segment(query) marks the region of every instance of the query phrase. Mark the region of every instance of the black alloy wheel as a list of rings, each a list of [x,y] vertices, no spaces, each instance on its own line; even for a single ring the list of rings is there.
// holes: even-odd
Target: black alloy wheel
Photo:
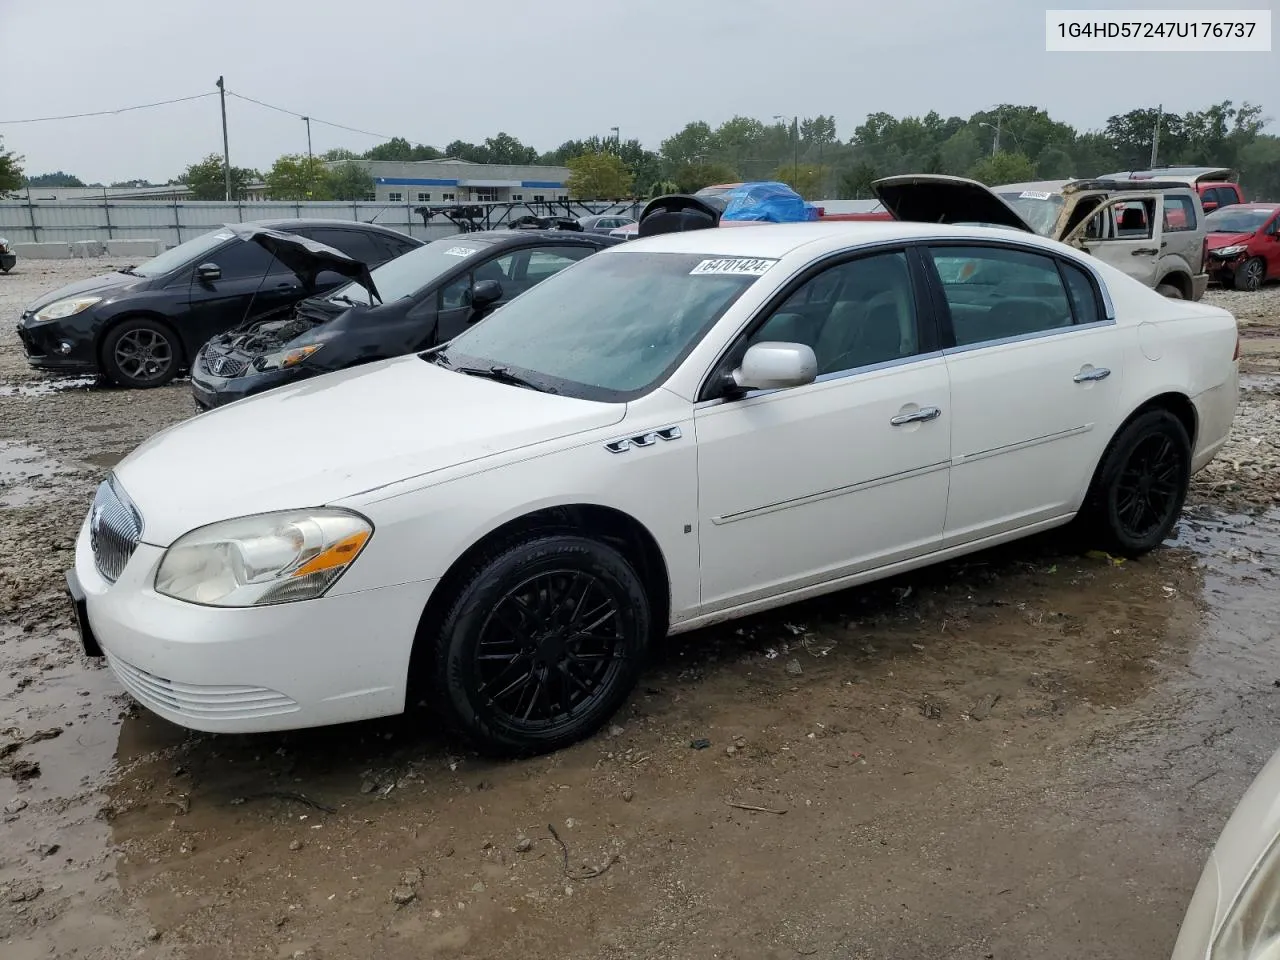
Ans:
[[[1152,550],[1167,538],[1180,514],[1189,485],[1192,447],[1183,424],[1168,410],[1151,410],[1136,417],[1119,432],[1105,455],[1092,500],[1100,530],[1110,547],[1125,555],[1136,556]]]
[[[590,735],[618,709],[638,679],[650,631],[650,609],[642,582],[628,561],[610,546],[579,535],[542,534],[509,545],[476,564],[455,596],[436,642],[437,699],[450,721],[486,752],[502,755],[529,755],[557,749]]]
[[[1255,257],[1242,264],[1235,272],[1233,280],[1233,285],[1235,289],[1252,292],[1261,289],[1265,276],[1265,264],[1261,258]]]
[[[122,322],[109,332],[103,343],[103,370],[111,380],[123,387],[146,388],[161,386],[171,381],[177,373],[179,349],[175,335],[164,325],[155,321],[140,318]]]

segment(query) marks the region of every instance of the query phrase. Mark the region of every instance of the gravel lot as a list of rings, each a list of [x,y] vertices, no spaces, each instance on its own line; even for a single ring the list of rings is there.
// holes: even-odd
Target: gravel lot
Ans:
[[[280,736],[192,736],[134,708],[106,670],[78,655],[61,588],[73,538],[101,473],[147,436],[194,413],[185,384],[136,393],[44,378],[29,371],[10,327],[0,331],[0,957],[312,957],[740,958],[796,957],[1166,958],[1209,844],[1276,740],[1279,599],[1270,588],[1280,524],[1276,467],[1280,437],[1280,287],[1254,294],[1211,291],[1208,300],[1234,310],[1245,335],[1245,390],[1229,447],[1197,480],[1175,542],[1137,563],[1069,553],[1049,537],[694,635],[662,651],[638,693],[606,734],[549,758],[491,765],[406,719]],[[111,269],[109,262],[26,262],[0,280],[0,316],[13,320],[26,300],[54,285]]]

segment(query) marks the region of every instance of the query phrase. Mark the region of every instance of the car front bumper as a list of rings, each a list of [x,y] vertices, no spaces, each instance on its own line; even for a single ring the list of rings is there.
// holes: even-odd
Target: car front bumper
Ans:
[[[1201,300],[1207,290],[1210,276],[1206,273],[1196,275],[1192,277],[1192,300],[1197,301]]]
[[[301,367],[296,367],[234,377],[222,377],[211,374],[204,364],[202,351],[193,363],[190,375],[192,395],[197,405],[203,410],[213,409],[305,378],[308,373]]]
[[[1215,282],[1224,283],[1233,279],[1236,269],[1249,258],[1246,252],[1228,258],[1214,256],[1211,252],[1208,259],[1207,268],[1209,275]]]
[[[75,567],[68,580],[72,595],[82,594],[89,639],[100,647],[118,680],[144,707],[177,725],[206,732],[249,733],[328,725],[400,713],[404,709],[410,655],[418,623],[434,581],[421,581],[256,608],[218,608],[179,601],[156,593],[152,585],[164,549],[140,543],[116,584],[109,583],[96,571],[86,522],[77,541]]]
[[[83,329],[83,323],[78,322],[71,324],[56,320],[33,324],[24,316],[17,326],[17,333],[29,365],[35,368],[67,372],[94,372],[99,368],[93,334]]]

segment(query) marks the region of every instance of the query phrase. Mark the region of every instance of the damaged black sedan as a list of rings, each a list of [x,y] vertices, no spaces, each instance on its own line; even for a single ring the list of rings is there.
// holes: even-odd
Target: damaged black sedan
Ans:
[[[290,309],[256,319],[207,342],[192,364],[191,387],[197,406],[206,410],[300,379],[421,350],[448,341],[510,299],[592,253],[621,241],[583,232],[504,230],[461,234],[437,240],[380,267],[328,295],[307,299]]]
[[[209,337],[244,322],[247,317],[273,313],[349,281],[357,269],[371,268],[422,246],[421,241],[379,225],[346,221],[291,219],[224,225],[195,237],[143,263],[56,289],[26,306],[16,329],[31,367],[61,373],[100,373],[120,386],[138,388],[157,387],[172,381]],[[281,250],[303,250],[302,244],[338,254],[331,264],[303,255],[281,257]]]

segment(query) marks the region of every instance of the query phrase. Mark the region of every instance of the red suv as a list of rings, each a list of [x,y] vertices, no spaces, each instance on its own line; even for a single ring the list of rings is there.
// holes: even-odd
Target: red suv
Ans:
[[[1280,203],[1242,203],[1219,208],[1205,218],[1208,248],[1207,270],[1211,278],[1230,288],[1253,291],[1259,289],[1266,279],[1280,276]]]
[[[1231,180],[1234,172],[1227,168],[1219,168],[1180,166],[1169,166],[1148,170],[1119,172],[1099,179],[1128,179],[1135,180],[1152,179],[1181,182],[1195,187],[1201,199],[1202,206],[1206,214],[1226,206],[1246,203],[1246,197],[1239,185]]]

